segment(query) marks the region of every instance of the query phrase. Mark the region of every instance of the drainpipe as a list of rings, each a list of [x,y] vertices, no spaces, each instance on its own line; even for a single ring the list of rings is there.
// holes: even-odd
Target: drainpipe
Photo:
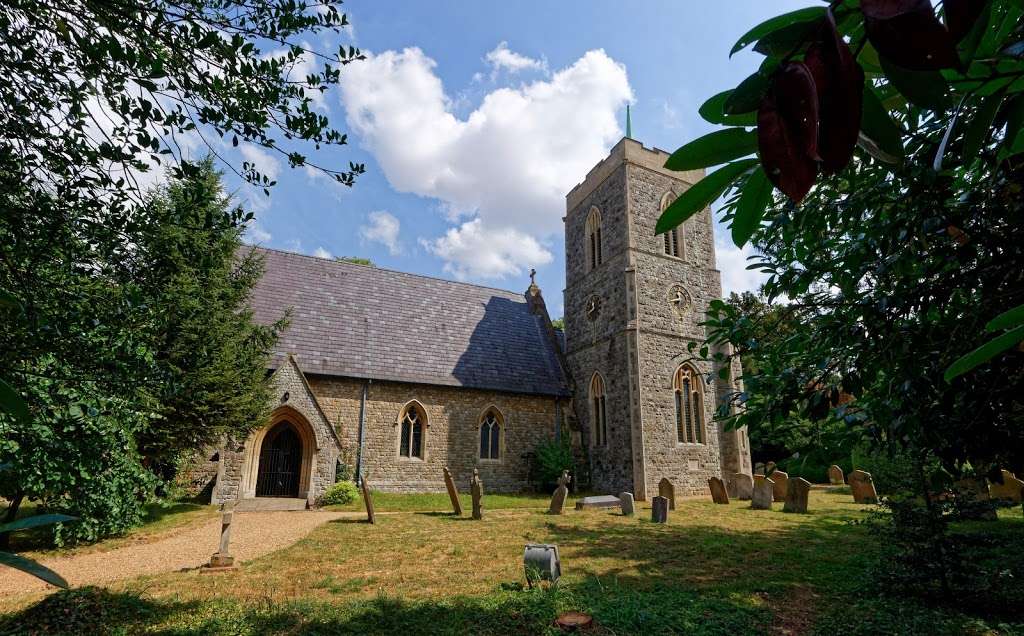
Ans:
[[[366,406],[369,384],[373,381],[368,379],[363,384],[361,397],[359,423],[358,436],[358,447],[356,471],[356,484],[361,483],[362,477],[363,455],[365,435],[365,428]]]

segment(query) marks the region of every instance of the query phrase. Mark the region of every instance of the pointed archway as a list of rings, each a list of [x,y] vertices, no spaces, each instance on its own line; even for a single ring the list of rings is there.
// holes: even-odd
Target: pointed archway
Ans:
[[[242,498],[263,497],[309,498],[319,449],[314,430],[304,416],[289,406],[281,406],[273,412],[269,423],[251,435],[245,445],[245,457],[242,468],[241,483]]]

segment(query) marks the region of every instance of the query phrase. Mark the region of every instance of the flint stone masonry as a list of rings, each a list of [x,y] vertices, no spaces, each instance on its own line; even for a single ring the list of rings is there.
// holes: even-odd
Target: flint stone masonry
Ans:
[[[807,513],[808,509],[808,500],[811,487],[810,482],[802,478],[793,478],[788,481],[787,490],[787,494],[783,509],[784,512],[797,513]]]
[[[767,510],[772,510],[774,481],[762,475],[755,475],[753,493],[751,507],[752,509]]]

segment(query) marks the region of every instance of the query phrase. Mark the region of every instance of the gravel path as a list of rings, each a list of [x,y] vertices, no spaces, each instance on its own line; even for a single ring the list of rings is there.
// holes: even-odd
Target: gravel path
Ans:
[[[61,574],[72,586],[97,584],[149,574],[195,568],[208,562],[211,554],[217,551],[219,545],[220,517],[183,527],[172,534],[149,543],[130,545],[103,552],[94,552],[43,559],[42,563]],[[316,526],[331,520],[348,516],[366,516],[357,513],[314,511],[293,512],[235,512],[232,528],[231,551],[237,562],[247,561],[292,544],[308,534]],[[56,588],[18,571],[0,565],[0,596],[29,593]]]

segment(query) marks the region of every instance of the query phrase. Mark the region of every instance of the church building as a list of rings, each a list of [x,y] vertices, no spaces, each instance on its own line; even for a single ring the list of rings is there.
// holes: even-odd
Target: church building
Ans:
[[[250,298],[257,322],[271,323],[288,313],[290,320],[270,364],[275,395],[271,419],[244,440],[230,441],[213,453],[203,469],[213,503],[266,499],[307,507],[335,482],[339,470],[366,477],[375,490],[405,492],[444,491],[442,467],[448,467],[460,488],[466,488],[475,468],[490,492],[516,492],[531,488],[534,450],[544,440],[565,439],[577,457],[577,477],[588,489],[603,493],[633,492],[639,500],[653,496],[662,477],[674,482],[677,495],[706,494],[708,477],[752,473],[746,430],[728,431],[713,417],[723,398],[740,388],[738,364],[722,371],[707,359],[695,359],[705,335],[702,325],[709,301],[721,297],[720,273],[716,270],[712,216],[707,208],[668,234],[655,235],[654,226],[664,207],[704,174],[663,169],[667,154],[626,137],[567,196],[565,223],[566,275],[564,333],[553,328],[540,288],[533,282],[521,293],[260,248],[266,272]]]

